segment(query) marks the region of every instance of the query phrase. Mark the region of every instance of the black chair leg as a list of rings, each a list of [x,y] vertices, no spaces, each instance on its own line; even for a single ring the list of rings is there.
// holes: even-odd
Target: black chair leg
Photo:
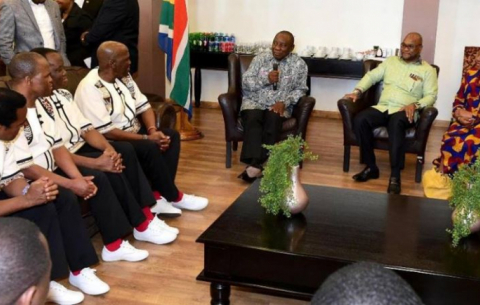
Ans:
[[[226,168],[231,168],[232,149],[232,143],[231,141],[227,141],[226,144]]]
[[[351,146],[349,145],[344,145],[344,157],[343,170],[344,172],[348,172],[349,170],[350,158]]]
[[[233,151],[237,151],[238,147],[238,141],[233,141]]]
[[[415,181],[415,182],[420,183],[422,178],[422,172],[423,168],[424,158],[423,156],[417,156],[416,166]]]

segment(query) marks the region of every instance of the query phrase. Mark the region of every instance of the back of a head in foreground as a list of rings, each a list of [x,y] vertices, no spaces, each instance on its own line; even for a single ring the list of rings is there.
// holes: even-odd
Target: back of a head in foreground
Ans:
[[[340,269],[329,276],[317,291],[312,299],[311,305],[385,305],[389,304],[404,305],[419,305],[424,304],[410,286],[409,284],[394,272],[385,268],[378,264],[361,262],[353,264]]]
[[[49,277],[51,265],[48,251],[46,241],[36,225],[31,222],[24,219],[12,217],[0,217],[0,305],[9,304],[16,304],[18,299],[31,287],[38,286],[45,277]]]

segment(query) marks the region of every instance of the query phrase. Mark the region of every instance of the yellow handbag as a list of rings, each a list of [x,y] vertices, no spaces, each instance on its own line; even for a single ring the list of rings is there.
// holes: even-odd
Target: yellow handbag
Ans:
[[[441,199],[448,200],[451,196],[451,179],[446,175],[439,173],[434,167],[424,173],[423,177],[422,182],[424,189],[425,196],[429,198]]]

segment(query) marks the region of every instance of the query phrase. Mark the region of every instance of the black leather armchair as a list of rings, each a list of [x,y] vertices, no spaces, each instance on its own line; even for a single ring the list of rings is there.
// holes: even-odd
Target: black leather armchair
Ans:
[[[338,107],[342,117],[343,122],[344,140],[344,155],[343,172],[349,172],[351,146],[359,146],[353,130],[353,118],[361,111],[369,107],[378,103],[383,87],[383,81],[373,86],[363,94],[354,104],[351,99],[340,99],[338,102]],[[407,130],[405,152],[417,155],[415,181],[420,183],[422,174],[426,145],[432,124],[438,114],[438,110],[434,107],[426,107],[420,112],[420,116],[415,126]],[[379,127],[374,130],[374,136],[375,140],[374,145],[375,149],[388,150],[389,148],[387,127]],[[379,61],[372,60],[364,61],[364,72],[366,73],[379,65]],[[438,75],[440,67],[433,65],[436,69]],[[363,162],[361,155],[360,162]]]
[[[238,147],[238,142],[243,140],[243,129],[240,116],[240,111],[242,100],[242,75],[248,68],[255,55],[247,55],[231,54],[228,58],[228,81],[229,85],[228,92],[220,95],[218,98],[220,106],[222,110],[225,126],[226,154],[226,167],[231,168],[231,156],[232,148],[235,152]],[[308,96],[303,96],[294,107],[292,117],[286,120],[283,124],[281,139],[285,139],[289,134],[296,135],[301,134],[304,140],[306,136],[307,125],[312,111],[315,105],[315,98]]]

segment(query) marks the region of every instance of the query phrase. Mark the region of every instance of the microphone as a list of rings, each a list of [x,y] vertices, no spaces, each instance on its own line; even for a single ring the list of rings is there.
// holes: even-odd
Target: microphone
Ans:
[[[273,71],[278,71],[278,63],[273,63]],[[277,90],[277,87],[278,83],[276,82],[274,83],[273,84],[273,90]]]

